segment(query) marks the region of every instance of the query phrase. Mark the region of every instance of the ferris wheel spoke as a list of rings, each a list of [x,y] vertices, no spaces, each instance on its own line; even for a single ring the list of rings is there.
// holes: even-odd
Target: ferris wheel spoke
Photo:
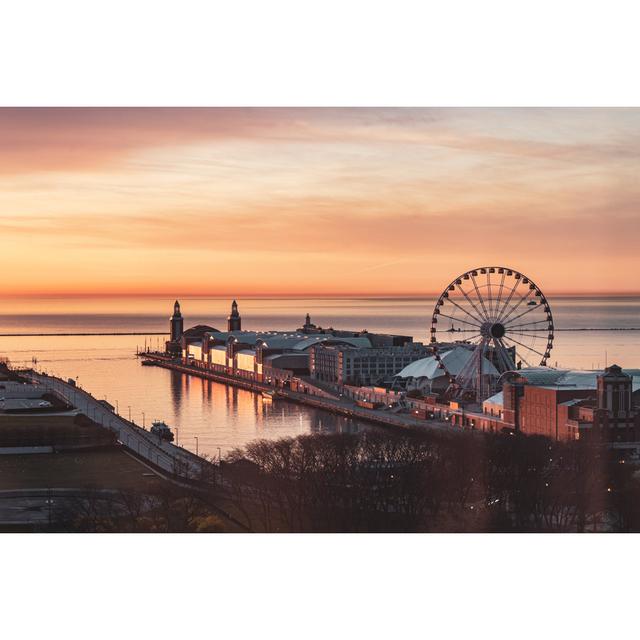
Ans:
[[[539,355],[543,358],[546,358],[545,354],[544,354],[529,346],[514,339],[514,338],[507,336],[503,339],[513,342],[530,351]]]
[[[515,279],[515,283],[499,312],[496,319],[499,321],[500,318],[507,308],[517,288],[520,283],[520,279]]]
[[[518,339],[520,339],[531,344],[535,344],[537,342],[548,341],[549,334],[539,334],[529,333],[523,334],[519,333],[515,333]],[[514,333],[510,332],[506,336],[508,339]]]
[[[518,335],[525,336],[532,336],[536,337],[541,336],[549,336],[549,331],[542,328],[526,329],[522,329],[508,328],[508,334],[514,333]]]
[[[506,275],[507,274],[503,271],[500,285],[498,291],[498,295],[495,307],[495,313],[493,317],[492,316],[492,320],[495,320],[497,316],[497,312],[500,307],[500,304],[503,291],[504,287],[504,283]]]
[[[522,355],[517,353],[517,351],[514,351],[515,354],[518,355],[518,359],[521,361],[524,361],[526,366],[528,367],[532,367],[532,366]],[[514,364],[513,368],[516,369],[516,364],[514,360],[510,358],[514,363]],[[505,346],[505,350],[509,348]],[[502,339],[500,341],[502,344]],[[503,345],[504,347],[504,342]]]
[[[492,319],[493,313],[493,298],[491,284],[491,278],[489,269],[487,269],[487,282],[486,286],[487,290],[487,305],[489,309],[488,317]]]
[[[476,293],[476,295],[481,305],[484,312],[485,318],[488,322],[490,317],[485,305],[484,300],[481,294],[474,275],[473,276],[473,272],[471,275],[471,279],[473,283]]]
[[[481,310],[477,307],[467,293],[462,287],[461,285],[457,285],[459,289],[469,303],[475,310],[478,315],[480,320],[487,321],[486,315],[483,314]]]
[[[452,303],[452,304],[465,313],[471,318],[477,322],[482,322],[482,318],[479,318],[475,316],[456,302],[450,298],[447,299]],[[475,326],[482,326],[479,324]]]
[[[523,361],[527,367],[532,368],[534,368],[521,353],[518,355],[519,360]]]
[[[539,320],[534,321],[521,324],[513,325],[512,326],[511,322],[518,318],[513,318],[510,323],[506,324],[505,326],[510,328],[513,329],[517,327],[521,327],[533,325],[538,324],[547,324],[547,326],[549,322],[547,319]]]
[[[529,335],[536,334],[543,334],[548,335],[549,331],[548,327],[524,327],[524,328],[512,326],[504,326],[508,334],[514,333],[522,335],[529,334]]]
[[[515,321],[527,314],[538,309],[538,305],[534,306],[536,307],[531,307],[527,309],[523,312],[516,316],[512,318],[511,319],[509,323],[506,323],[506,321],[503,321],[503,324],[505,324],[505,326],[509,326],[510,323]]]
[[[515,305],[511,307],[511,308],[507,314],[502,316],[500,321],[503,325],[510,316],[522,305],[522,303],[526,301],[534,290],[530,288],[519,300]],[[534,308],[532,306],[531,310]]]
[[[481,327],[481,325],[476,323],[472,323],[468,321],[445,314],[441,313],[436,314],[436,315],[445,317],[457,322],[461,322],[474,327],[479,328]]]

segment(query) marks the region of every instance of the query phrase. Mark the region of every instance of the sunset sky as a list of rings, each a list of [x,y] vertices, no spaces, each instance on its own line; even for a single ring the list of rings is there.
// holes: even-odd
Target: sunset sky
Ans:
[[[547,292],[639,292],[640,184],[640,109],[0,109],[0,295],[33,294],[307,295],[324,294],[419,294],[440,291],[456,274],[484,264],[507,265],[525,272]]]

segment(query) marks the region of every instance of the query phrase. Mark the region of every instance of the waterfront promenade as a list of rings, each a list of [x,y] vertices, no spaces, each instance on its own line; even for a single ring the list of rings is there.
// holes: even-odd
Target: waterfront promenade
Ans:
[[[105,404],[88,392],[59,378],[43,374],[31,370],[25,373],[35,383],[60,396],[95,422],[116,433],[119,441],[133,453],[171,476],[188,480],[197,478],[206,462],[189,451],[162,439],[116,413]]]
[[[277,388],[278,396],[286,400],[302,404],[354,419],[396,428],[425,430],[430,429],[449,434],[455,434],[462,433],[462,429],[452,428],[450,423],[438,420],[431,420],[427,421],[414,418],[409,414],[399,414],[381,410],[359,407],[349,398],[332,395],[318,388],[317,394],[296,392],[285,388]],[[264,391],[274,391],[274,386],[253,380],[246,379],[185,364],[160,354],[145,353],[139,355],[147,360],[153,361],[155,365],[182,373],[260,393]],[[310,381],[305,382],[311,386]]]

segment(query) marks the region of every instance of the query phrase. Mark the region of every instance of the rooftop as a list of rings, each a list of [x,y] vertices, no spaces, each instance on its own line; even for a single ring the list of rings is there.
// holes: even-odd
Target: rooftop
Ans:
[[[421,378],[434,379],[446,375],[445,369],[440,366],[440,363],[435,356],[430,356],[410,363],[396,375],[402,378]],[[464,367],[472,356],[473,351],[464,347],[458,346],[447,351],[440,356],[448,372],[453,375],[457,375]],[[485,358],[483,360],[483,373],[491,374],[498,376],[498,371],[490,361]]]
[[[222,332],[212,331],[207,333],[212,338],[225,341],[230,337],[234,337],[239,341],[254,346],[261,342],[266,348],[279,349],[290,349],[296,351],[303,351],[318,343],[329,341],[344,343],[359,347],[372,347],[368,337],[337,337],[330,334],[318,334],[310,335],[299,332],[275,331],[258,332],[248,331],[242,331]]]
[[[569,388],[582,389],[597,389],[597,377],[603,373],[601,370],[580,370],[558,369],[547,367],[534,367],[505,373],[506,379],[516,376],[524,378],[530,384],[546,388],[555,389],[565,389]],[[632,390],[640,389],[640,369],[624,369],[621,370],[632,378]]]

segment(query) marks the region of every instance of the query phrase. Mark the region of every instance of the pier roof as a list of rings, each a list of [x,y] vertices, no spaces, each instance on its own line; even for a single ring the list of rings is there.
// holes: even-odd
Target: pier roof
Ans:
[[[212,338],[227,341],[229,337],[234,337],[240,342],[253,345],[263,344],[266,348],[277,349],[290,349],[296,351],[304,351],[316,344],[328,341],[337,342],[354,346],[367,348],[371,347],[371,341],[366,337],[349,337],[335,336],[331,334],[320,334],[308,335],[300,332],[274,331],[261,332],[241,331],[231,332],[206,332]]]
[[[435,356],[431,356],[412,362],[403,369],[396,375],[401,378],[421,378],[433,379],[447,375],[445,371],[441,366]],[[459,373],[473,355],[473,351],[463,347],[455,347],[441,355],[440,358],[444,363],[448,372],[454,375]],[[499,374],[496,368],[488,359],[483,358],[483,373],[491,374],[498,376]]]
[[[184,331],[184,336],[189,338],[196,337],[203,337],[206,333],[213,332],[218,332],[218,330],[213,327],[206,325],[196,325]]]
[[[597,377],[604,372],[600,370],[583,370],[557,369],[549,367],[533,367],[505,373],[504,376],[511,378],[515,376],[524,378],[528,384],[548,388],[563,389],[567,388],[584,389],[597,389]],[[640,369],[623,369],[622,371],[632,377],[632,387],[634,391],[640,388]]]

